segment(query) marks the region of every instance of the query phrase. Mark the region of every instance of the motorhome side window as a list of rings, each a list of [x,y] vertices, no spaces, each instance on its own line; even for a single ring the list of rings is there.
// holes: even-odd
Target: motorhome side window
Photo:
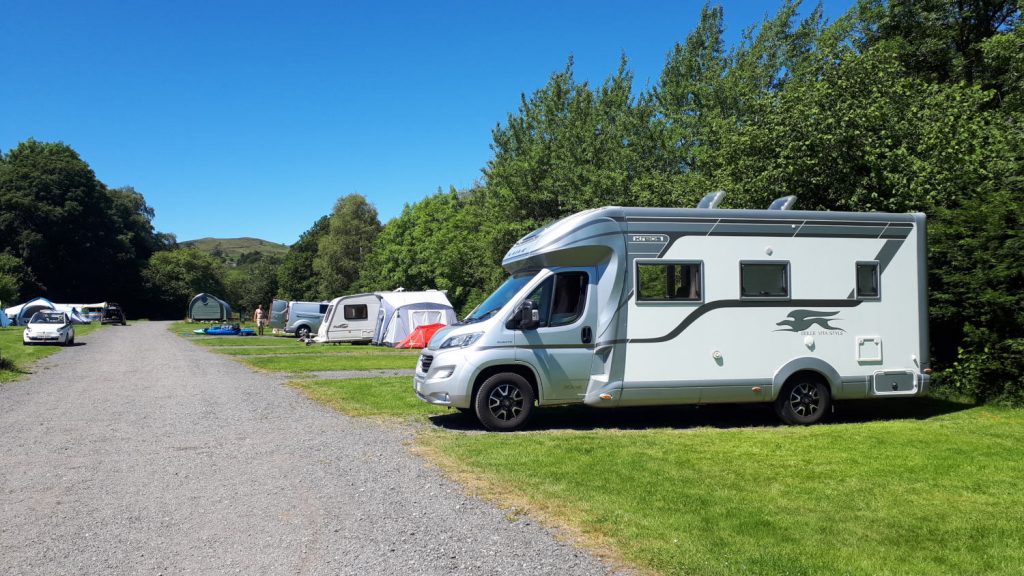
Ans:
[[[321,304],[319,307],[319,313],[322,314],[326,314],[329,307],[329,304]]]
[[[740,266],[741,286],[741,298],[789,298],[788,263],[763,263],[741,262]]]
[[[856,295],[858,299],[878,299],[880,296],[879,279],[879,267],[878,262],[856,262]]]
[[[567,272],[557,274],[547,279],[530,294],[527,299],[532,301],[535,309],[539,311],[540,327],[551,327],[572,324],[581,316],[585,307],[587,286],[589,282],[589,275],[584,272]]]
[[[680,263],[637,262],[637,301],[698,301],[702,300],[701,287],[701,262]]]
[[[368,307],[364,304],[357,304],[353,305],[344,305],[343,312],[345,320],[364,320],[368,318]]]

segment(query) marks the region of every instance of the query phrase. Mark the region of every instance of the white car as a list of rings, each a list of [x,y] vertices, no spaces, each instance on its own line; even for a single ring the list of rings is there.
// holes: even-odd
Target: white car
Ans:
[[[75,333],[73,325],[67,313],[53,310],[44,310],[35,313],[28,322],[23,334],[23,345],[42,343],[49,343],[67,346],[74,344]]]

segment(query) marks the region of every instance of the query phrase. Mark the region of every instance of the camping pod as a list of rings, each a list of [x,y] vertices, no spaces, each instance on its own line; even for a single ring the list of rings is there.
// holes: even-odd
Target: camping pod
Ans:
[[[192,321],[217,321],[222,322],[227,321],[231,318],[232,310],[229,304],[215,296],[205,293],[200,293],[193,297],[188,306],[188,318]]]

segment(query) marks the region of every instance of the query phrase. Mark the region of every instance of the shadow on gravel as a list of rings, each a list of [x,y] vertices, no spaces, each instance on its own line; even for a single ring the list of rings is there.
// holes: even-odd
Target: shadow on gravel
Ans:
[[[583,431],[604,429],[633,430],[668,428],[683,430],[704,427],[723,429],[767,427],[782,426],[770,404],[702,405],[623,408],[603,409],[578,406],[545,408],[536,409],[526,431],[546,431],[569,430]],[[931,398],[909,398],[905,399],[844,401],[836,405],[826,424],[851,424],[895,420],[923,420],[972,408],[974,404]],[[428,418],[434,426],[453,431],[471,432],[484,430],[473,415],[453,410],[449,413]]]
[[[85,346],[88,344],[85,342],[77,342],[77,341],[69,345],[69,347],[78,347]]]

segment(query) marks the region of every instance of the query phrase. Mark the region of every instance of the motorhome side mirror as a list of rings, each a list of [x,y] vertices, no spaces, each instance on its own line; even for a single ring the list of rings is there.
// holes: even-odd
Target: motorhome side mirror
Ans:
[[[525,300],[520,307],[520,313],[519,328],[523,330],[529,330],[536,329],[539,325],[539,311],[534,308],[534,303],[530,300]]]

